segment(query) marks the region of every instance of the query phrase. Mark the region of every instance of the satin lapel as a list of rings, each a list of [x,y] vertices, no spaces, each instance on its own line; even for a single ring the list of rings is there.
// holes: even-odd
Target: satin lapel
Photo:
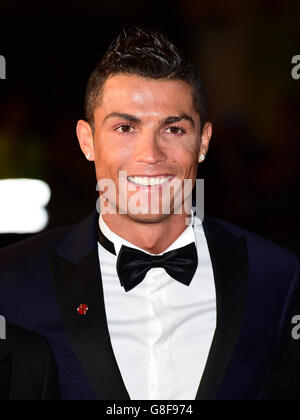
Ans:
[[[218,391],[221,386],[231,359],[240,334],[247,293],[248,283],[248,257],[246,241],[245,237],[238,238],[212,220],[203,224],[209,248],[213,269],[216,289],[217,305],[217,326],[202,379],[197,393],[196,400],[213,400],[217,399]]]
[[[105,310],[101,275],[99,263],[96,234],[96,220],[94,214],[83,224],[78,226],[56,252],[49,251],[50,261],[56,291],[56,295],[64,325],[76,354],[99,399],[104,400],[130,400],[116,361],[110,339]],[[79,315],[76,310],[80,304],[88,304],[88,310],[86,315]]]

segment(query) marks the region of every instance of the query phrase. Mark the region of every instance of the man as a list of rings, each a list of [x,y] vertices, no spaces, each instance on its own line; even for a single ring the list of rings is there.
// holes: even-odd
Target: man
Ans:
[[[117,39],[110,47],[90,77],[86,94],[86,121],[80,120],[76,128],[80,146],[87,159],[94,162],[100,194],[101,216],[95,211],[85,220],[74,226],[57,229],[0,251],[1,272],[0,307],[7,319],[44,334],[49,341],[59,366],[63,399],[113,399],[193,400],[264,399],[264,390],[291,318],[295,294],[299,285],[298,259],[293,254],[270,242],[238,227],[220,220],[202,219],[191,211],[190,188],[184,189],[186,179],[195,184],[198,165],[206,158],[213,127],[206,119],[204,87],[198,72],[162,34],[135,28]]]
[[[41,336],[14,325],[6,325],[6,339],[0,339],[0,400],[60,400],[60,395],[56,363],[46,340]]]

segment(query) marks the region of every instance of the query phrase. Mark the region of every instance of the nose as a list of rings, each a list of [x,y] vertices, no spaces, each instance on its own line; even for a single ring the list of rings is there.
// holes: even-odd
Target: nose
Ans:
[[[136,145],[135,150],[135,158],[136,162],[142,162],[150,164],[154,164],[158,162],[163,162],[167,160],[166,153],[162,149],[156,134],[148,133],[139,139]]]

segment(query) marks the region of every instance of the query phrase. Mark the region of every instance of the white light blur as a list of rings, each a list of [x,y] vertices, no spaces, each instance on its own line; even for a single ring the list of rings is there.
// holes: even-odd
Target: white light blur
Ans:
[[[51,197],[51,191],[49,185],[43,181],[32,179],[6,179],[0,181],[0,234],[7,233],[16,233],[20,234],[29,233],[36,233],[42,231],[47,225],[49,218],[47,210],[45,208],[49,202]]]

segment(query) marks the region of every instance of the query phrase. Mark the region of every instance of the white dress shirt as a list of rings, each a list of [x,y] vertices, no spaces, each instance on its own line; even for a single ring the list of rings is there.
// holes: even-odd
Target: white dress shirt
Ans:
[[[200,219],[193,226],[194,216],[192,213],[192,222],[176,240],[160,255],[193,242],[196,242],[198,257],[198,266],[191,284],[187,286],[170,277],[162,267],[156,267],[149,270],[143,282],[127,293],[121,285],[116,269],[117,256],[123,244],[147,252],[122,238],[110,230],[100,214],[99,223],[102,232],[115,246],[116,256],[109,252],[100,244],[98,245],[100,265],[102,277],[105,307],[109,333],[115,357],[125,385],[131,400],[194,400],[203,374],[216,326],[216,296],[214,279],[211,261],[206,239]]]

